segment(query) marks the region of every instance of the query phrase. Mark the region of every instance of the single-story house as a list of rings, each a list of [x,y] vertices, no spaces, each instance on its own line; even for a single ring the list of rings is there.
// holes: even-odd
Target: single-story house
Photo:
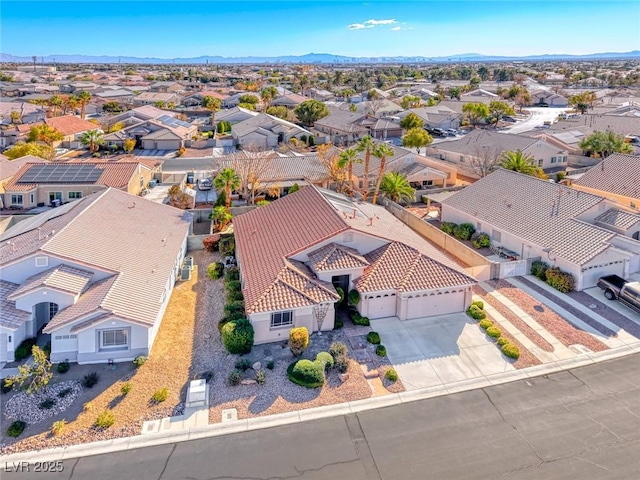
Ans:
[[[292,93],[286,95],[280,96],[271,101],[271,105],[276,106],[284,106],[288,108],[295,108],[303,102],[310,99],[304,96]]]
[[[136,105],[153,105],[157,103],[162,103],[167,104],[173,103],[177,105],[181,102],[181,97],[176,93],[147,92],[143,92],[133,98],[133,103]]]
[[[268,149],[276,147],[280,143],[287,143],[293,138],[299,140],[303,136],[308,137],[314,135],[310,131],[293,123],[265,113],[259,113],[259,114],[233,125],[231,133],[238,145],[245,147],[251,146],[260,149]]]
[[[64,115],[66,116],[54,117],[45,119],[45,123],[61,132],[64,136],[62,141],[54,145],[55,146],[60,145],[66,148],[83,148],[83,147],[79,140],[80,136],[87,131],[96,130],[100,130],[100,126],[88,121],[82,119],[73,115]]]
[[[517,254],[520,260],[542,260],[572,274],[576,281],[576,291],[594,286],[601,276],[615,274],[627,278],[630,274],[640,271],[640,241],[634,238],[633,228],[640,230],[639,215],[636,220],[630,216],[610,212],[611,208],[623,210],[603,197],[504,169],[499,169],[442,201],[441,221],[459,223],[471,222],[478,231],[485,232],[490,236],[492,245],[501,246]],[[624,233],[607,227],[615,224],[620,228],[625,224]]]
[[[410,113],[414,113],[424,121],[424,127],[448,129],[451,128],[456,129],[460,127],[462,116],[463,115],[446,106],[437,105],[430,107],[423,107],[411,109],[395,114],[398,118],[402,119]]]
[[[540,89],[530,93],[531,99],[531,106],[544,105],[551,107],[568,107],[568,99],[561,95],[549,90]]]
[[[45,110],[40,106],[28,103],[20,102],[0,102],[0,122],[3,126],[17,123],[22,124],[27,124],[44,121],[46,114]],[[17,121],[13,122],[16,117]]]
[[[15,349],[24,339],[43,334],[51,337],[51,362],[69,361],[84,364],[130,361],[138,356],[150,353],[184,257],[191,225],[191,215],[175,208],[136,197],[116,189],[107,189],[17,223],[0,236],[0,362],[13,361]]]
[[[27,155],[14,160],[10,160],[3,155],[0,155],[0,208],[11,205],[10,199],[6,195],[5,185],[10,182],[17,173],[27,164],[45,163],[46,161],[38,157]]]
[[[170,115],[162,115],[156,118],[142,122],[112,133],[104,135],[103,138],[107,145],[115,145],[122,147],[127,139],[136,139],[136,148],[141,148],[151,150],[177,150],[185,146],[185,141],[190,139],[197,134],[197,126],[178,119]]]
[[[370,317],[374,326],[376,319],[395,316],[403,320],[462,312],[469,306],[475,281],[459,267],[383,207],[354,201],[335,192],[309,186],[260,208],[238,216],[234,220],[236,251],[247,315],[254,327],[256,344],[287,340],[290,328],[304,326],[311,332],[333,329],[336,309],[340,309],[338,287],[346,293],[357,290],[361,297],[356,307],[362,315]]]

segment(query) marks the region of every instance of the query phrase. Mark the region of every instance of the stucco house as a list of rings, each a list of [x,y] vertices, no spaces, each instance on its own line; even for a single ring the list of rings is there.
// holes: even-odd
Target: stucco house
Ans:
[[[133,196],[115,189],[109,189],[67,204],[18,223],[0,235],[0,362],[13,361],[15,348],[26,338],[42,334],[51,336],[51,362],[67,360],[83,364],[128,361],[140,355],[148,355],[151,350],[184,256],[192,217],[184,211]]]
[[[531,97],[531,106],[537,106],[562,107],[568,107],[568,99],[565,97],[552,91],[543,89],[539,89],[530,93]]]
[[[265,113],[259,113],[259,114],[233,125],[231,135],[238,145],[245,147],[253,147],[261,149],[274,148],[280,143],[287,143],[293,138],[300,140],[302,136],[308,137],[314,134],[310,131],[293,123]]]
[[[601,276],[615,274],[627,278],[630,274],[640,271],[640,241],[636,240],[640,227],[640,216],[613,203],[603,197],[507,170],[499,169],[442,201],[441,221],[459,223],[471,222],[478,231],[487,233],[491,238],[492,245],[501,246],[515,253],[522,259],[540,259],[574,275],[577,291],[594,286]]]
[[[337,286],[345,292],[355,289],[361,294],[357,309],[372,320],[396,316],[402,320],[427,317],[465,311],[471,301],[471,288],[476,282],[458,266],[382,207],[354,201],[345,196],[309,185],[268,205],[238,216],[234,220],[236,250],[247,314],[254,327],[256,344],[285,340],[291,327],[305,326],[311,332],[333,329],[338,299]]]
[[[82,134],[88,131],[95,130],[100,130],[100,126],[88,121],[82,119],[73,115],[65,115],[67,116],[54,117],[45,119],[46,124],[56,129],[64,135],[63,141],[54,143],[54,146],[60,146],[67,148],[83,148],[83,146],[80,142],[79,139]]]
[[[141,148],[149,150],[177,150],[185,146],[185,141],[190,139],[197,134],[198,127],[169,115],[162,115],[159,117],[135,124],[118,131],[104,135],[104,141],[109,145],[115,145],[122,147],[127,139],[136,139],[136,148]]]

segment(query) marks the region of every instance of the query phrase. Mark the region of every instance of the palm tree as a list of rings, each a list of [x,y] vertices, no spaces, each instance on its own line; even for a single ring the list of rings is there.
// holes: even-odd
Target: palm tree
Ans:
[[[80,142],[84,145],[89,147],[90,152],[94,152],[98,150],[99,146],[104,143],[103,134],[100,130],[91,130],[83,133],[80,137]]]
[[[406,177],[397,172],[389,172],[384,175],[381,182],[380,189],[384,196],[397,203],[404,203],[412,201],[415,201],[415,190],[410,185]]]
[[[57,109],[63,106],[63,102],[62,98],[58,95],[54,95],[48,100],[48,105],[52,107],[53,118],[54,117],[56,117]]]
[[[347,168],[348,170],[348,180],[350,187],[349,192],[351,197],[353,197],[353,184],[352,180],[353,172],[353,163],[362,163],[362,161],[358,158],[356,149],[349,148],[342,151],[339,156],[338,161],[338,168],[342,169]]]
[[[240,178],[234,170],[230,168],[224,168],[214,179],[214,185],[216,189],[225,191],[225,206],[228,212],[230,210],[231,200],[231,192],[236,189],[240,188]]]
[[[202,100],[202,106],[211,111],[211,125],[214,126],[215,112],[221,108],[221,101],[213,96],[204,96]]]
[[[75,95],[81,107],[81,119],[85,120],[86,110],[86,104],[91,100],[92,96],[89,92],[82,90]]]
[[[265,112],[270,105],[274,98],[275,99],[278,94],[277,88],[273,86],[265,87],[261,92],[261,98],[264,104],[264,108]]]
[[[360,140],[357,145],[356,150],[359,152],[365,152],[364,169],[364,177],[363,200],[366,202],[368,194],[369,169],[370,161],[371,151],[374,145],[373,140],[371,136],[367,135]]]
[[[519,150],[514,151],[509,151],[502,154],[500,158],[500,166],[505,169],[532,176],[543,178],[544,174],[541,169],[537,166],[533,157],[524,153]]]
[[[394,149],[389,145],[385,143],[379,143],[374,146],[372,154],[376,157],[380,159],[380,163],[378,176],[373,196],[372,203],[376,205],[380,187],[380,186],[385,170],[386,158],[394,155]]]

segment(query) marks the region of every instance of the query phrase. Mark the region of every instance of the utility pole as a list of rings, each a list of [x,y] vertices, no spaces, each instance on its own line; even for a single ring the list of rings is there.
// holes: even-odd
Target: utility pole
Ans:
[[[34,67],[34,73],[36,73],[36,68],[37,56],[32,56],[33,63]]]

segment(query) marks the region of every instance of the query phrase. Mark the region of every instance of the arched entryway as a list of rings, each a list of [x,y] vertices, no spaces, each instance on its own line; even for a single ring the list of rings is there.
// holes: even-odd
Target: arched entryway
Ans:
[[[42,302],[34,305],[35,323],[35,335],[39,334],[47,323],[58,313],[59,308],[58,304],[50,302]]]

